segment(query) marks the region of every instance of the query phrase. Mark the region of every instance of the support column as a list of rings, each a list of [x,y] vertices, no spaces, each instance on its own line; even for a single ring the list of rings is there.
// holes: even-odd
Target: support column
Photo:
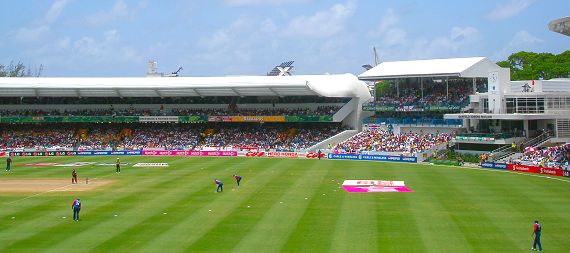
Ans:
[[[449,93],[448,76],[447,78],[446,76],[446,99],[448,99]]]
[[[528,138],[529,134],[529,122],[528,120],[524,120],[523,123],[524,137],[527,138]]]
[[[476,78],[473,78],[472,81],[472,93],[475,94],[476,90]]]
[[[421,98],[424,98],[423,82],[423,78],[420,77],[420,81],[421,91]]]
[[[399,84],[399,79],[396,79],[396,85],[397,93],[397,97],[400,97]]]

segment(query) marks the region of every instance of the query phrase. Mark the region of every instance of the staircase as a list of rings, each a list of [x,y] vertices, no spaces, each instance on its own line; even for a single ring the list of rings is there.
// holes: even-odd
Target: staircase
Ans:
[[[520,146],[515,150],[512,149],[511,145],[506,145],[490,152],[493,156],[493,161],[508,161],[510,157],[515,159],[521,156],[523,154],[520,152],[515,152],[519,150]],[[539,146],[543,144],[553,137],[552,132],[546,132],[542,134],[533,138],[527,139],[521,144],[525,147],[534,147]]]

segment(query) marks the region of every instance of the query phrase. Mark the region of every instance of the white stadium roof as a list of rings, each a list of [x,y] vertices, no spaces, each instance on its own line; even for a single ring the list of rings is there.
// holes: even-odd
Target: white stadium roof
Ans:
[[[353,74],[344,74],[340,75],[310,75],[288,76],[245,76],[223,77],[142,77],[96,78],[18,78],[9,77],[0,78],[0,97],[147,97],[212,96],[292,96],[315,95],[327,97],[364,97],[369,100],[370,95],[365,83],[358,80]]]
[[[499,68],[499,66],[485,57],[472,57],[468,58],[435,59],[427,60],[402,61],[388,62],[384,62],[358,76],[362,80],[376,80],[402,78],[425,77],[449,77],[453,76],[466,78],[481,77],[487,77],[490,70]]]

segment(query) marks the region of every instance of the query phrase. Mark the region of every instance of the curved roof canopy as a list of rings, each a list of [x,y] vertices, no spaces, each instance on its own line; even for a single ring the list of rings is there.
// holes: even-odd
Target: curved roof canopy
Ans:
[[[340,75],[270,76],[201,77],[134,77],[112,78],[16,78],[10,77],[0,78],[0,97],[159,97],[218,96],[298,96],[315,95],[327,97],[353,97],[370,96],[366,84],[351,74],[344,74]]]
[[[500,67],[485,57],[471,57],[469,58],[435,59],[427,60],[402,61],[388,62],[384,62],[358,76],[359,80],[377,80],[402,78],[425,77],[462,77],[466,78],[481,77],[487,77],[490,70],[499,68]]]
[[[566,17],[558,19],[552,21],[548,24],[549,30],[562,34],[569,36],[570,36],[570,16],[568,17]]]

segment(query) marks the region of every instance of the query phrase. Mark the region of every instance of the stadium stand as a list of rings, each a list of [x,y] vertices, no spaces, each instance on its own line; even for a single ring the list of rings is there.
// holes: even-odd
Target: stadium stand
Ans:
[[[63,127],[57,124],[36,124],[30,125],[12,124],[2,126],[0,145],[0,149],[68,150],[130,150],[153,149],[180,150],[265,150],[288,151],[305,149],[325,138],[335,135],[344,129],[340,124],[329,124],[325,126],[320,124],[291,124],[227,123],[206,123],[202,124],[67,124]]]
[[[566,170],[569,169],[570,153],[570,142],[565,144],[551,147],[541,147],[537,148],[531,147],[526,147],[521,157],[515,160],[514,162],[519,164],[530,165],[538,165],[543,167],[554,168],[561,168]]]
[[[449,142],[453,136],[446,133],[429,134],[409,132],[407,133],[395,134],[390,131],[381,129],[368,129],[368,130],[361,132],[345,141],[334,146],[333,148],[333,152],[338,153],[357,153],[378,151],[383,152],[392,152],[407,153],[413,155],[429,149],[436,145]]]

